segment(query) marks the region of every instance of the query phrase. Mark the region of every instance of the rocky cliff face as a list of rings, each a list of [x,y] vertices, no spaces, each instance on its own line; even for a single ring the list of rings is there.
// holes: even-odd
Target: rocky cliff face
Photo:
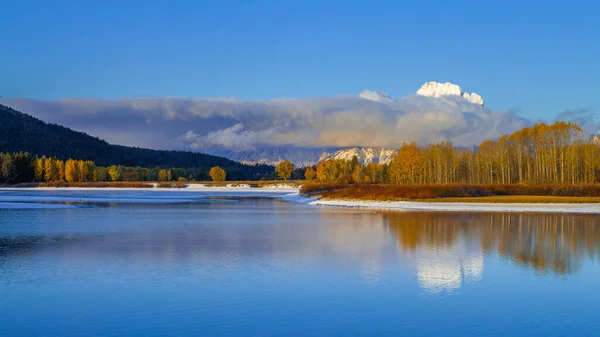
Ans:
[[[482,97],[474,92],[470,93],[464,92],[462,88],[455,84],[449,82],[443,83],[435,82],[431,81],[433,82],[428,82],[421,86],[417,93],[419,95],[430,97],[455,96],[459,96],[464,98],[471,103],[474,104],[484,105],[484,101]]]

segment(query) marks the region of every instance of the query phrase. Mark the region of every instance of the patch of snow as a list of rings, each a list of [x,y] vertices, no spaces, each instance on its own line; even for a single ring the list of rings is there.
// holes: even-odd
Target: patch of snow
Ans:
[[[313,205],[356,208],[363,208],[384,209],[406,211],[445,211],[468,212],[528,212],[551,213],[573,213],[600,214],[600,203],[563,204],[551,203],[546,204],[524,203],[505,204],[495,203],[477,203],[455,202],[414,202],[410,201],[388,202],[367,201],[353,200],[328,200],[311,198],[307,198],[299,195],[295,196],[290,195],[288,200],[305,204]]]
[[[372,163],[389,164],[391,161],[393,156],[396,152],[396,149],[386,148],[360,147],[342,149],[333,153],[323,153],[319,161],[319,162],[330,159],[352,160],[355,155],[361,164],[366,165]]]

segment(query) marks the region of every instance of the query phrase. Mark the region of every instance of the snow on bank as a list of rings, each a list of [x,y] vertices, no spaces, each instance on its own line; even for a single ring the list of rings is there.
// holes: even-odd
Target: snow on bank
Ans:
[[[70,187],[48,188],[0,188],[0,209],[54,208],[64,208],[87,207],[86,204],[107,203],[130,204],[158,204],[231,202],[236,201],[222,198],[253,197],[273,198],[291,193],[298,193],[298,189],[286,187],[270,188],[257,188],[242,184],[217,187],[209,187],[198,184],[192,184],[185,188],[105,188],[101,187],[91,188]],[[67,205],[72,202],[78,205]]]
[[[415,202],[409,201],[387,202],[352,200],[326,200],[318,198],[312,198],[301,196],[298,188],[290,185],[273,185],[260,188],[243,184],[235,185],[231,184],[219,187],[201,184],[190,184],[185,188],[68,188],[0,188],[0,192],[5,191],[29,191],[42,192],[65,191],[98,191],[124,192],[128,191],[147,192],[167,192],[175,194],[183,192],[203,194],[209,196],[248,197],[252,196],[269,197],[288,202],[318,206],[361,208],[396,210],[405,211],[446,211],[469,212],[527,212],[600,214],[600,204],[596,203],[567,204],[563,203],[542,204],[528,203],[478,203],[456,202]],[[157,195],[156,198],[145,198],[139,200],[133,196],[128,196],[129,200],[123,200],[127,197],[114,199],[118,202],[144,202],[148,203],[171,202],[196,202],[198,199],[182,199]],[[0,208],[12,208],[18,205],[8,205],[11,203],[27,201],[46,202],[50,201],[41,196],[30,196],[25,200],[20,199],[16,200],[8,196],[0,197]],[[106,199],[98,200],[91,200],[87,197],[85,202],[96,201],[106,201]],[[179,195],[184,198],[189,198],[189,195]]]
[[[349,200],[327,200],[316,198],[311,198],[303,197],[297,193],[293,193],[278,198],[278,199],[293,202],[311,205],[338,207],[363,208],[382,209],[408,211],[446,211],[469,212],[531,212],[554,213],[571,213],[600,214],[600,203],[565,204],[549,203],[545,204],[525,203],[478,203],[456,202],[416,202],[408,201],[388,202]]]
[[[227,192],[259,194],[280,193],[291,193],[298,192],[299,188],[286,184],[268,185],[264,187],[252,187],[247,184],[228,184],[224,186],[218,186],[207,184],[189,184],[185,187],[179,188],[160,188],[154,183],[152,188],[136,188],[96,187],[32,187],[10,188],[0,188],[0,192],[5,191],[40,191],[44,192],[67,191],[108,191],[113,192],[117,191],[156,192],[171,192],[175,193],[180,192]]]

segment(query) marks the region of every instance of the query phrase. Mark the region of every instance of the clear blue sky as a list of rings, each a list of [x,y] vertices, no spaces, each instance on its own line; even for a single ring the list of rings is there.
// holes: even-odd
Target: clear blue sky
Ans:
[[[3,47],[0,56],[0,96],[46,99],[77,97],[187,96],[192,97],[232,96],[244,99],[259,99],[275,97],[315,97],[357,93],[364,88],[386,91],[395,97],[413,93],[426,80],[451,81],[482,95],[490,108],[501,110],[517,108],[524,116],[547,119],[566,109],[600,107],[600,1],[314,1],[233,1],[71,0],[3,0],[0,5],[0,41]]]

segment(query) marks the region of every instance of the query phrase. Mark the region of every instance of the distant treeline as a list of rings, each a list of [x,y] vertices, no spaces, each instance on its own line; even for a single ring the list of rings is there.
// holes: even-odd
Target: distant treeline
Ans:
[[[449,141],[420,147],[414,143],[403,145],[394,156],[390,164],[383,165],[376,163],[361,165],[356,157],[351,160],[329,160],[319,163],[315,169],[310,168],[305,171],[306,180],[318,180],[323,182],[406,185],[421,184],[452,184],[456,183],[477,184],[592,184],[600,182],[600,148],[597,137],[585,138],[581,129],[577,124],[557,121],[553,124],[539,123],[530,128],[525,128],[510,135],[504,135],[497,141],[487,140],[474,149],[456,149]]]
[[[202,168],[151,168],[119,166],[115,165],[108,167],[98,166],[92,161],[77,160],[69,159],[65,161],[55,158],[37,157],[27,153],[0,153],[0,184],[11,184],[35,182],[95,182],[118,181],[130,182],[145,181],[197,181],[210,180],[209,170]],[[272,172],[264,176],[274,177],[276,173]]]

